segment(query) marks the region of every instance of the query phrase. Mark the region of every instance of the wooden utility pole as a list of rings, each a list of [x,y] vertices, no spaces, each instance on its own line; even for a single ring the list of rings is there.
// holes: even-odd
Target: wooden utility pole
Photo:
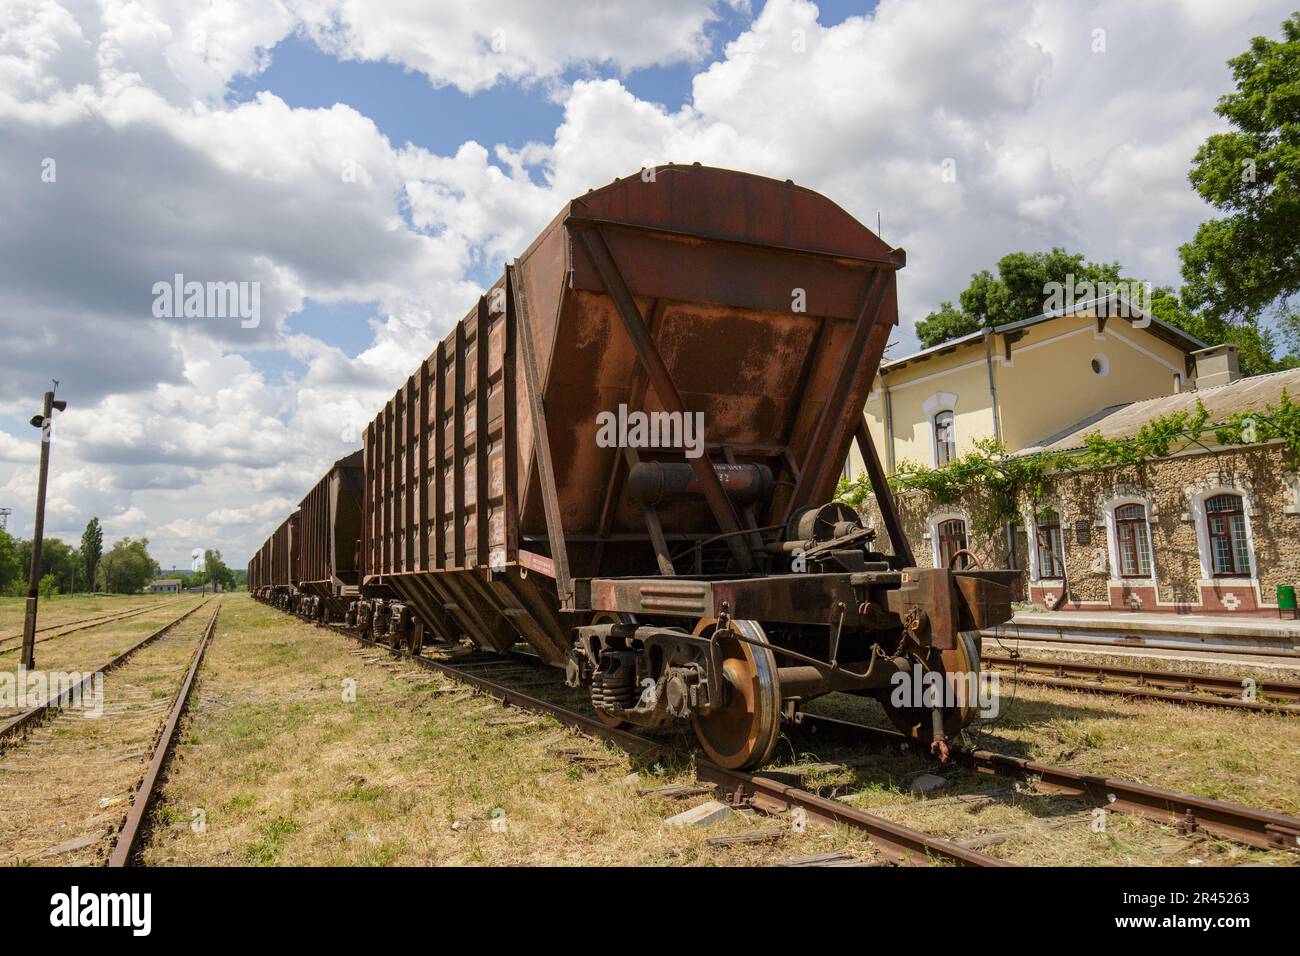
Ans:
[[[52,432],[52,412],[66,410],[66,402],[54,400],[55,390],[44,393],[43,410],[41,414],[32,418],[30,423],[42,431],[37,497],[31,563],[29,571],[29,587],[27,595],[20,666],[29,670],[35,666],[34,649],[42,550],[46,493]]]

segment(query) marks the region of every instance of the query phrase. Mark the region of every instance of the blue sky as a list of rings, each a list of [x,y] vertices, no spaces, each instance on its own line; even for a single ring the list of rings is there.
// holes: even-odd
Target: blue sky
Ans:
[[[549,143],[563,118],[563,105],[549,94],[547,84],[502,82],[484,91],[468,95],[452,85],[435,86],[428,77],[388,61],[341,60],[319,48],[301,33],[289,36],[269,50],[270,66],[255,75],[238,77],[228,86],[227,101],[232,104],[253,100],[259,92],[271,92],[293,108],[314,109],[346,104],[369,118],[396,149],[407,143],[448,156],[472,139],[490,150],[500,143],[517,150],[530,142]],[[707,31],[712,47],[703,62],[679,62],[620,73],[617,69],[594,67],[566,71],[559,81],[565,84],[587,77],[614,77],[640,99],[661,105],[674,112],[691,101],[692,80],[731,42],[747,29],[761,6],[747,12],[724,6]],[[375,317],[376,303],[322,304],[309,299],[289,323],[291,330],[310,334],[354,357],[371,344],[372,332],[367,320]],[[304,373],[307,366],[279,350],[264,350],[242,353],[270,380]],[[867,14],[877,6],[875,0],[820,0],[818,22],[824,27],[836,26],[849,17]],[[494,281],[496,265],[483,264],[470,273],[484,287]]]

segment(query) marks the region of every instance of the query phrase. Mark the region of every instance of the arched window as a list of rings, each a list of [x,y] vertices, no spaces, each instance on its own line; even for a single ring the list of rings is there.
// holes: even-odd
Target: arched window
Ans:
[[[959,552],[968,548],[968,542],[965,520],[957,518],[940,522],[937,527],[937,548],[940,567],[946,568],[951,566],[953,557]]]
[[[1225,493],[1208,498],[1205,502],[1206,521],[1210,553],[1210,565],[1214,577],[1249,577],[1251,567],[1242,499],[1240,495]]]
[[[1064,546],[1059,513],[1050,509],[1043,512],[1035,523],[1039,579],[1064,579]]]
[[[1145,506],[1141,504],[1127,504],[1115,508],[1114,515],[1119,576],[1126,578],[1149,578],[1151,574],[1151,556],[1150,535]]]
[[[949,464],[956,456],[956,448],[953,411],[949,410],[943,410],[934,415],[933,422],[936,466],[940,467]]]

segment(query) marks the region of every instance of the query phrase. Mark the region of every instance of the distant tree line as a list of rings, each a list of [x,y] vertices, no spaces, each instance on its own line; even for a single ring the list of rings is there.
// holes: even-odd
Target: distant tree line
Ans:
[[[95,516],[87,525],[78,548],[74,548],[58,538],[44,538],[42,546],[39,589],[42,596],[97,591],[119,594],[139,594],[159,573],[159,565],[148,552],[148,539],[124,537],[105,553],[103,549],[103,534],[99,519]],[[17,538],[0,529],[0,592],[12,595],[25,595],[33,547],[31,540]]]

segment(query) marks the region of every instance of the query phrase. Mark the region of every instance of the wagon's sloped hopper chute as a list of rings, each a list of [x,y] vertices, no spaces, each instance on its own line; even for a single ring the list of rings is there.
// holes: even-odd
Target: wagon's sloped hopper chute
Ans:
[[[701,166],[669,166],[623,179],[570,202],[389,401],[365,432],[363,574],[392,588],[433,634],[502,652],[522,637],[574,684],[590,684],[594,708],[608,723],[647,726],[689,718],[710,758],[730,767],[761,765],[771,753],[782,716],[793,717],[801,703],[831,690],[877,695],[901,727],[940,746],[974,715],[969,698],[905,708],[888,702],[893,674],[978,669],[978,640],[968,632],[1010,618],[1010,572],[916,569],[860,414],[897,314],[895,274],[906,258],[827,198],[791,183]],[[876,533],[832,497],[850,445],[856,438],[875,476],[890,552],[876,550]]]

